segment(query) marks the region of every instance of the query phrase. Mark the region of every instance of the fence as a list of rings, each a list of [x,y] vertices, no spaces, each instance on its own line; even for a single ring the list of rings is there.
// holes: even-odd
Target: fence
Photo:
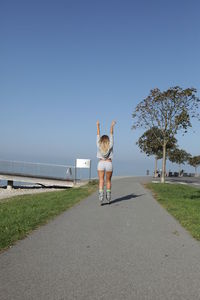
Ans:
[[[66,180],[74,180],[76,175],[75,166],[63,165],[50,164],[40,163],[35,163],[19,161],[2,161],[4,160],[0,161],[0,174],[5,175],[12,175],[28,177],[43,178],[47,179]]]

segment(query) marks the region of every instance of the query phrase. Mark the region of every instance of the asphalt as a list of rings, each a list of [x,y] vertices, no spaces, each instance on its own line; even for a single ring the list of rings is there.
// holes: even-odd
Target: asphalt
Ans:
[[[126,177],[113,180],[112,193],[112,201],[110,205],[99,206],[97,192],[56,218],[48,224],[40,228],[8,250],[0,254],[0,300],[54,299],[85,300],[158,300],[185,300],[200,300],[200,243],[192,238],[179,224],[173,217],[169,215],[141,184],[141,178]]]
[[[194,177],[196,176],[192,177],[188,177],[184,176],[182,177],[166,177],[165,180],[166,183],[172,183],[176,184],[176,183],[188,185],[195,187],[200,188],[200,176]],[[152,180],[156,182],[160,182],[160,178],[152,178]]]

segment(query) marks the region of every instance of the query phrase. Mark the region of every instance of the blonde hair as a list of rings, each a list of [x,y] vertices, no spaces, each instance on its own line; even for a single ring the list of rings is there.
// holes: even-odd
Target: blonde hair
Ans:
[[[101,136],[99,143],[100,149],[103,154],[106,154],[109,149],[110,145],[110,141],[108,136],[106,135],[102,135],[104,136]]]

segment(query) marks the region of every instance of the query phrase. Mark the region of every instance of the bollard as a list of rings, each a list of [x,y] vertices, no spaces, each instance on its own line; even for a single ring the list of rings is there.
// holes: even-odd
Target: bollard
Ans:
[[[13,186],[13,180],[8,180],[7,183],[7,190],[12,190]]]

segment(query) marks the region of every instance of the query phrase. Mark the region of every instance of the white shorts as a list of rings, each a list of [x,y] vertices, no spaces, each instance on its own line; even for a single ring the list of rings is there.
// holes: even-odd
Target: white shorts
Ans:
[[[98,163],[97,170],[100,171],[112,172],[113,170],[112,161],[108,161],[100,160]]]

